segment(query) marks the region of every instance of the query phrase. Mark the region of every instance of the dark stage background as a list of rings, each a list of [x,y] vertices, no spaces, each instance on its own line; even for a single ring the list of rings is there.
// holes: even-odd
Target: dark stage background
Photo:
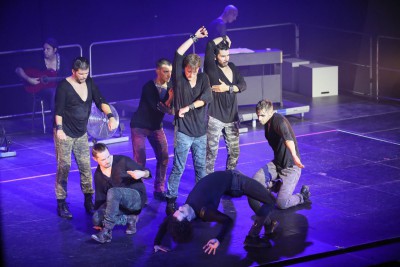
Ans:
[[[310,32],[310,25],[325,27],[361,33],[375,38],[379,35],[400,37],[399,8],[396,1],[369,0],[345,0],[319,1],[315,0],[247,1],[213,1],[209,0],[197,1],[95,1],[91,0],[77,1],[73,0],[65,1],[34,0],[30,1],[2,0],[0,6],[0,52],[40,47],[47,36],[55,37],[61,45],[78,44],[82,46],[83,55],[89,58],[89,47],[94,42],[154,36],[189,33],[195,31],[200,25],[208,25],[210,21],[219,16],[226,4],[233,4],[239,8],[239,18],[227,27],[236,28],[291,22],[300,25],[300,53],[312,59],[319,59],[322,55],[334,58],[351,58],[356,62],[362,63],[369,60],[369,53],[361,41],[354,41],[346,35],[327,37],[320,33]],[[154,68],[154,61],[161,56],[171,59],[177,46],[185,40],[185,36],[178,36],[167,41],[158,39],[144,43],[139,46],[117,45],[112,49],[96,51],[96,60],[92,66],[96,73],[105,73],[130,69],[145,69]],[[96,80],[106,98],[111,101],[139,98],[142,84],[153,76],[152,71],[143,73],[113,78],[97,78]],[[289,51],[294,50],[286,33],[262,32],[254,32],[233,33],[235,47],[247,47],[253,49],[274,47]],[[22,86],[0,87],[0,116],[28,113],[32,108],[31,96],[25,92]],[[29,54],[13,54],[0,58],[1,64],[0,85],[21,83],[14,73],[15,67],[33,60],[33,56]],[[342,68],[341,78],[346,80],[344,85],[339,88],[343,91],[364,91],[354,88],[357,84],[357,75],[364,76],[363,71],[356,68]],[[388,84],[382,92],[388,97],[399,98],[399,73],[386,73]],[[398,45],[391,44],[391,49],[385,49],[388,66],[398,69],[400,60]],[[70,58],[78,55],[78,50],[59,50]],[[338,47],[333,44],[337,41],[345,43]],[[365,82],[358,86],[365,87],[370,81]]]

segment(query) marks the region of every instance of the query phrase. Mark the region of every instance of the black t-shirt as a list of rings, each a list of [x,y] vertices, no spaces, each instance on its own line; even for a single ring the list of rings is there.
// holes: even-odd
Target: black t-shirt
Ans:
[[[225,84],[230,85],[235,85],[239,88],[239,93],[246,90],[246,83],[244,79],[240,74],[237,69],[235,65],[231,62],[228,63],[229,68],[232,70],[233,75],[232,82],[228,80],[228,79],[223,72],[218,66],[218,63],[215,59],[214,48],[215,50],[215,45],[213,41],[209,41],[207,45],[204,63],[204,72],[209,76],[211,86],[221,84],[219,80],[222,80]],[[225,123],[235,122],[239,120],[238,112],[237,93],[221,92],[212,92],[213,96],[213,101],[210,103],[208,113],[211,117],[215,118]]]
[[[107,196],[107,192],[110,188],[117,187],[124,187],[134,189],[138,191],[141,197],[142,203],[142,209],[145,204],[147,197],[146,193],[146,189],[142,179],[137,180],[132,178],[126,171],[143,170],[148,170],[137,163],[130,158],[126,156],[120,155],[113,155],[112,169],[110,177],[108,177],[102,173],[99,165],[94,173],[95,193],[95,209],[98,209],[102,204],[106,202]],[[152,176],[150,174],[149,178]]]
[[[192,137],[199,137],[205,135],[207,126],[206,121],[206,115],[207,105],[212,101],[212,97],[210,85],[208,77],[205,73],[198,73],[197,78],[196,85],[192,88],[183,71],[183,66],[182,66],[184,57],[176,52],[173,65],[173,75],[172,73],[174,88],[174,95],[175,119],[175,123],[178,128],[178,131]],[[205,102],[205,105],[185,113],[183,118],[179,117],[179,109],[189,105],[197,100],[201,100]]]
[[[74,138],[82,137],[87,131],[87,125],[91,110],[92,102],[93,100],[100,111],[102,103],[108,104],[102,97],[100,92],[92,79],[89,77],[86,81],[88,92],[87,100],[84,102],[74,89],[72,85],[65,79],[61,80],[57,87],[56,92],[55,114],[62,117],[63,130],[67,136]]]
[[[216,38],[219,37],[226,35],[227,31],[226,24],[221,18],[217,18],[211,22],[207,28],[208,32],[208,36],[211,40]]]
[[[274,152],[274,158],[273,162],[279,169],[283,169],[294,166],[294,161],[289,149],[285,146],[285,141],[290,140],[294,142],[297,155],[300,158],[297,141],[295,135],[291,126],[288,120],[282,115],[278,113],[274,113],[270,120],[264,125],[265,132],[265,136]]]
[[[162,122],[165,114],[157,109],[157,105],[160,101],[164,103],[168,98],[168,91],[172,89],[172,84],[168,83],[167,87],[167,91],[162,100],[157,88],[152,80],[144,85],[142,89],[141,97],[137,111],[133,115],[130,124],[130,128],[142,128],[152,130],[158,130],[162,128]]]

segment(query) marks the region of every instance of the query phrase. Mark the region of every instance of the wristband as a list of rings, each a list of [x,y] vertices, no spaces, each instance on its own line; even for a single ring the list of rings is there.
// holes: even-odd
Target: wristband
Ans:
[[[193,41],[195,44],[198,40],[198,39],[195,35],[190,35],[190,37]]]
[[[234,92],[234,88],[231,84],[229,87],[229,93],[232,94]]]
[[[108,113],[107,116],[108,120],[109,119],[112,117],[113,117],[115,116],[111,113]]]
[[[189,105],[189,110],[194,110],[195,108],[194,103],[193,103]]]
[[[63,126],[61,124],[57,124],[56,126],[56,130],[63,130]]]

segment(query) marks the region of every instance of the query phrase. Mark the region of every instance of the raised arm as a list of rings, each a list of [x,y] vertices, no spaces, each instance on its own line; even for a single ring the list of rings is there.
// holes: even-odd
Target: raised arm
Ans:
[[[181,55],[184,55],[191,45],[199,39],[203,38],[208,36],[208,33],[205,27],[203,25],[202,27],[198,29],[194,35],[193,35],[188,39],[177,49],[177,53]]]

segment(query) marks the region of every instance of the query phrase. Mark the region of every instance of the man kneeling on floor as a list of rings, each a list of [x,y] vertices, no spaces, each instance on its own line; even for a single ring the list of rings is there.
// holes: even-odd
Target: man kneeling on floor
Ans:
[[[233,224],[233,220],[227,215],[219,211],[218,207],[222,196],[240,197],[244,195],[264,203],[256,212],[256,218],[243,244],[247,247],[267,247],[271,245],[268,240],[259,237],[260,232],[270,213],[274,207],[274,200],[262,184],[254,180],[235,170],[228,170],[226,171],[217,171],[210,174],[201,179],[194,187],[187,197],[186,204],[167,217],[160,226],[154,242],[154,248],[155,252],[160,251],[167,252],[169,249],[161,245],[161,240],[168,231],[176,242],[184,242],[189,241],[192,235],[191,227],[191,223],[194,219],[199,218],[206,222],[219,222],[222,226],[220,232],[216,237],[208,241],[203,248],[205,253],[214,254]]]
[[[138,220],[138,216],[147,201],[146,189],[141,178],[151,178],[149,170],[143,167],[128,157],[121,155],[111,155],[106,145],[101,143],[96,143],[92,149],[92,154],[93,158],[98,164],[97,168],[94,174],[95,188],[95,212],[93,216],[93,223],[97,229],[102,228],[100,232],[91,236],[95,240],[101,243],[111,242],[112,236],[112,230],[115,225],[127,225],[126,234],[132,234],[136,233],[136,224]]]

